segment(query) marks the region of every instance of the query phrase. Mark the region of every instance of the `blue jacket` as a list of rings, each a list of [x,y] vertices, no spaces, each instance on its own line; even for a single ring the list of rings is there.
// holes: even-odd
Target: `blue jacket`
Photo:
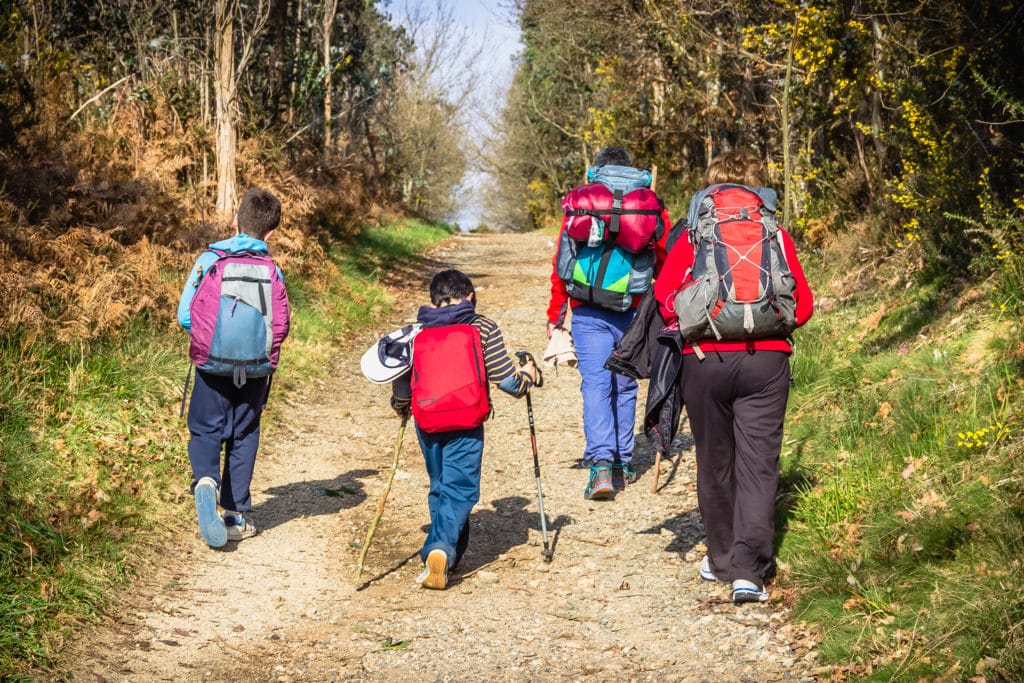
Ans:
[[[263,241],[243,233],[208,245],[210,250],[205,251],[198,257],[189,274],[184,286],[177,310],[178,323],[187,331],[191,331],[191,323],[190,306],[202,275],[219,257],[212,249],[231,253],[246,252],[253,252],[268,253],[267,244]],[[279,268],[278,274],[284,279]]]

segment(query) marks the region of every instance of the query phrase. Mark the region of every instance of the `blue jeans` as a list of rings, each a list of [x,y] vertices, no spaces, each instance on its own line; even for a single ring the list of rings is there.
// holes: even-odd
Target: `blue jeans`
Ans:
[[[583,421],[586,444],[583,460],[591,464],[595,461],[630,461],[634,447],[634,429],[638,384],[634,379],[606,370],[604,364],[633,319],[634,310],[619,313],[588,306],[578,306],[572,310],[571,328],[581,376],[581,390],[583,401]]]
[[[479,499],[484,430],[482,426],[473,429],[436,433],[425,432],[417,427],[417,433],[430,481],[428,504],[431,524],[425,542],[419,553],[421,560],[425,561],[430,551],[441,548],[447,554],[450,568],[454,568],[460,561],[468,546],[470,513]]]
[[[187,420],[190,433],[188,452],[193,474],[192,489],[200,478],[208,477],[214,480],[220,489],[220,505],[227,510],[246,512],[252,509],[250,489],[260,435],[260,420],[267,394],[267,378],[249,378],[241,388],[235,387],[231,376],[213,375],[196,370],[196,378],[190,401]],[[223,470],[221,466],[222,448],[224,452]]]

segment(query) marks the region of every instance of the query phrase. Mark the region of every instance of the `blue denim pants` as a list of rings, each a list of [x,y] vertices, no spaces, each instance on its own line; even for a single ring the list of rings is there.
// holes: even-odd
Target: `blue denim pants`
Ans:
[[[605,370],[604,363],[620,340],[634,317],[634,310],[619,313],[588,306],[578,306],[572,310],[571,328],[581,377],[581,390],[583,401],[583,421],[586,444],[583,460],[591,465],[595,461],[630,462],[634,448],[634,429],[638,384],[634,379]]]
[[[450,568],[454,568],[461,560],[469,541],[469,517],[472,509],[479,500],[484,431],[482,426],[473,429],[436,433],[429,433],[417,428],[417,434],[430,482],[428,501],[430,528],[419,554],[424,563],[430,551],[440,548],[447,553]]]

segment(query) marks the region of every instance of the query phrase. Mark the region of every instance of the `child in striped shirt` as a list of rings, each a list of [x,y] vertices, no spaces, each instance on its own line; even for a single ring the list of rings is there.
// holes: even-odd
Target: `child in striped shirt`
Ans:
[[[457,567],[468,545],[470,512],[479,499],[481,466],[484,441],[483,421],[487,418],[486,410],[475,427],[438,431],[436,425],[428,431],[417,419],[417,434],[430,480],[428,499],[431,526],[419,554],[425,566],[417,581],[423,588],[442,589],[447,587],[448,573]],[[479,314],[475,311],[476,295],[472,282],[463,272],[454,269],[440,272],[433,277],[429,287],[431,304],[420,308],[417,320],[427,329],[456,325],[471,325],[479,331],[480,348],[466,346],[465,354],[479,354],[486,372],[485,393],[487,381],[513,397],[523,397],[536,382],[537,371],[531,360],[517,368],[506,350],[500,329],[494,321]],[[425,374],[449,374],[461,364],[472,364],[473,358],[453,360],[449,351],[448,358],[426,356],[426,344],[421,344],[420,354],[413,340],[413,371],[402,375],[393,382],[392,406],[400,416],[418,415],[413,403],[417,397],[413,377]]]

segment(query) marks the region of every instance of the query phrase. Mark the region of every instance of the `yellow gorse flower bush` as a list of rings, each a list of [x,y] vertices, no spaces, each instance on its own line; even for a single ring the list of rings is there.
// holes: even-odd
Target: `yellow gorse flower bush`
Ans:
[[[1007,439],[1010,433],[1009,428],[1002,423],[997,421],[996,423],[973,431],[959,432],[958,437],[957,446],[968,450],[984,448]]]

